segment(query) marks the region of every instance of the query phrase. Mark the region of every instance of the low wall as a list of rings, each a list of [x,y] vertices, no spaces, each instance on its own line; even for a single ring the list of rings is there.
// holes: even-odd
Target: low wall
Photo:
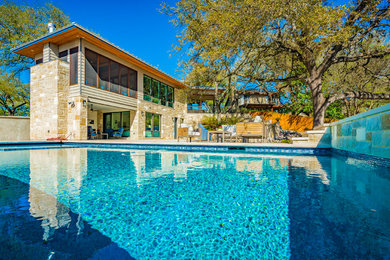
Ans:
[[[28,117],[5,116],[4,116],[0,116],[0,141],[15,141],[30,140],[30,118]]]
[[[331,139],[332,148],[358,153],[376,156],[390,159],[390,104],[341,120],[330,124],[332,140]]]

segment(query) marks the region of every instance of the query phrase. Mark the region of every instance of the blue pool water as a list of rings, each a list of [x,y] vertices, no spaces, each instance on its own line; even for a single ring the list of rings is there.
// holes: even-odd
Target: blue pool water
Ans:
[[[351,157],[333,156],[302,156],[206,153],[144,150],[70,148],[14,151],[0,151],[0,259],[163,259],[170,258],[185,259],[194,258],[279,259],[390,258],[390,170]]]

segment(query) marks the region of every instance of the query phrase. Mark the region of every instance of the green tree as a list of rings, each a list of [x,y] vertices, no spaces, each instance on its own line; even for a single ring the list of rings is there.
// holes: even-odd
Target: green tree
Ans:
[[[29,108],[28,103],[29,105],[29,84],[23,84],[19,79],[15,78],[12,74],[2,73],[0,77],[0,113],[3,115],[9,115],[13,116],[20,115],[27,115]]]
[[[47,33],[47,22],[54,22],[59,28],[65,26],[70,23],[69,18],[60,10],[50,3],[43,6],[35,7],[24,5],[18,5],[12,1],[6,0],[0,6],[0,107],[4,114],[14,115],[24,110],[28,109],[28,85],[21,83],[17,78],[19,73],[29,68],[32,64],[32,59],[13,53],[12,49],[22,44],[33,40]]]
[[[220,81],[233,76],[237,77],[243,82],[250,82],[265,90],[272,86],[278,91],[285,88],[293,81],[299,81],[309,87],[312,96],[314,123],[315,128],[323,125],[326,108],[338,100],[359,98],[364,99],[390,99],[390,92],[374,93],[366,91],[349,91],[325,92],[324,81],[326,74],[333,66],[361,61],[366,62],[373,59],[380,59],[390,54],[390,47],[386,42],[389,35],[388,31],[390,14],[389,1],[383,0],[359,0],[347,5],[334,5],[324,0],[220,0],[216,1],[202,0],[181,0],[173,7],[164,6],[164,11],[174,17],[173,22],[181,31],[179,35],[182,48],[188,48],[190,58],[187,63],[189,72],[197,64],[202,64],[219,73],[216,79]]]

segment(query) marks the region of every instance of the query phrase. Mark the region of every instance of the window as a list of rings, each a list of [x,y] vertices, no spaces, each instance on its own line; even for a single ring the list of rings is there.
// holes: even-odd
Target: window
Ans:
[[[160,104],[166,106],[173,107],[174,99],[174,90],[172,87],[168,86],[167,85],[149,77],[145,75],[144,76],[144,100],[151,101],[157,104]]]
[[[110,66],[110,74],[109,72],[110,78],[110,88],[109,88],[111,92],[119,93],[119,64],[111,61]]]
[[[152,102],[157,103],[158,105],[159,101],[159,89],[160,83],[156,80],[153,79],[152,82],[152,98],[153,96]]]
[[[120,66],[120,88],[121,94],[126,95],[128,95],[129,79],[129,71],[126,67],[122,66]]]
[[[59,52],[59,58],[60,60],[68,62],[68,50],[64,50],[66,51]]]
[[[70,49],[70,85],[74,85],[78,83],[78,47],[77,47]]]
[[[41,64],[43,63],[43,59],[41,58],[42,59],[37,59],[35,62],[36,65]]]
[[[85,84],[91,86],[128,96],[137,97],[137,71],[131,69],[94,52],[86,48],[85,53],[85,60],[86,58],[85,67]]]
[[[166,105],[167,95],[167,85],[166,85],[162,83],[161,82],[160,89],[160,104],[165,106]]]
[[[135,70],[129,69],[129,80],[130,92],[130,96],[135,97],[136,97],[137,91],[137,72]]]
[[[152,81],[150,77],[144,76],[144,99],[148,101],[151,101],[151,94],[152,86],[151,88]]]
[[[99,88],[102,89],[109,90],[109,60],[106,58],[102,56],[99,56],[98,62],[99,66],[98,75],[99,73]]]
[[[174,99],[174,90],[173,88],[168,86],[167,93],[167,99],[168,105],[169,107],[173,107]]]
[[[98,59],[97,54],[91,51],[87,50],[86,49],[85,55],[86,59],[85,66],[85,84],[88,85],[97,87],[97,75],[98,63]]]
[[[145,131],[145,137],[160,137],[160,115],[146,112]]]

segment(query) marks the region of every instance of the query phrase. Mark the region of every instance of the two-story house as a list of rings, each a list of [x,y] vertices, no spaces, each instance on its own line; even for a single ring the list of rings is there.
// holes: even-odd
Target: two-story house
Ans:
[[[123,136],[128,136],[132,140],[136,140],[151,137],[169,139],[173,139],[176,134],[177,125],[184,118],[186,111],[184,88],[187,88],[183,83],[125,51],[77,24],[73,24],[57,30],[51,30],[47,35],[16,48],[13,52],[35,59],[35,65],[31,67],[30,92],[30,134],[31,140],[41,140],[49,138],[64,137],[71,140],[85,140],[88,136],[88,126],[101,132],[106,132],[123,128]]]

